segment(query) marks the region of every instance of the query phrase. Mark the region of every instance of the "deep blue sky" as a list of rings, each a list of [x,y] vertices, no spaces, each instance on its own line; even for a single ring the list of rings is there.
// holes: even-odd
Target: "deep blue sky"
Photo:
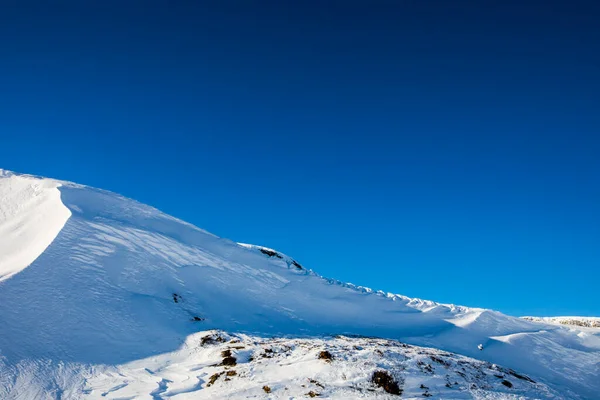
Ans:
[[[5,2],[0,15],[0,168],[64,179],[112,190],[152,205],[221,236],[280,249],[325,276],[388,291],[445,302],[494,308],[512,314],[600,314],[600,24],[600,6],[597,1],[413,1],[210,1],[139,1]]]

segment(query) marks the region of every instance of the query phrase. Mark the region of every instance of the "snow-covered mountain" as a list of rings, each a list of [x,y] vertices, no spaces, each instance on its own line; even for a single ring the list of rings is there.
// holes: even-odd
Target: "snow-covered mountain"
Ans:
[[[290,257],[265,247],[238,244],[211,234],[140,203],[109,192],[65,182],[0,171],[0,399],[58,399],[101,398],[123,399],[246,398],[384,398],[402,392],[403,399],[428,397],[449,399],[486,398],[600,399],[600,333],[575,326],[565,326],[516,318],[493,311],[440,304],[377,291],[323,278]]]

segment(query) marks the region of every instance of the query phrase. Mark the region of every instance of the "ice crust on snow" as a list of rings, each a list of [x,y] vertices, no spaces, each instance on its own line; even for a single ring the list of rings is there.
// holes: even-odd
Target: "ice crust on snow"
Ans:
[[[143,204],[106,191],[75,184],[9,173],[0,170],[0,293],[0,398],[95,398],[97,391],[84,382],[108,378],[115,371],[149,359],[162,358],[167,369],[182,361],[175,357],[198,332],[212,329],[259,338],[276,337],[318,341],[333,335],[363,335],[398,340],[417,346],[427,346],[509,368],[532,377],[541,386],[528,392],[534,398],[593,399],[600,391],[600,333],[594,331],[511,317],[494,311],[440,304],[377,291],[324,278],[309,269],[295,267],[287,255],[272,257],[260,252],[260,246],[242,245],[218,237]],[[147,398],[164,398],[174,377],[156,374],[126,385],[146,383],[157,391]],[[500,391],[497,397],[459,397],[455,398],[510,398],[510,391]],[[102,398],[118,395],[120,382]],[[186,353],[185,363],[194,363],[195,352]],[[174,398],[186,398],[183,391]]]

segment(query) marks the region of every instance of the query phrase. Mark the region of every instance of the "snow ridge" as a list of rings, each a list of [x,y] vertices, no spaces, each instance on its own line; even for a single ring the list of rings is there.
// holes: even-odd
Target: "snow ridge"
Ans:
[[[42,180],[27,176],[17,176],[8,171],[0,170],[0,239],[0,281],[7,279],[25,268],[30,264],[49,246],[66,222],[70,215],[70,211],[60,201],[59,182],[51,180]]]
[[[480,311],[484,309],[469,307],[459,306],[452,304],[444,304],[433,301],[416,298],[411,298],[407,296],[382,291],[363,286],[353,284],[322,276],[311,269],[307,269],[306,273],[324,280],[331,284],[355,290],[367,294],[373,294],[378,296],[385,297],[393,301],[403,301],[406,305],[422,311],[429,311],[437,307],[445,307],[455,312]],[[298,262],[286,254],[264,246],[242,243],[237,243],[244,247],[261,253],[270,257],[275,257],[285,261],[289,268],[295,267],[301,270],[304,269]]]

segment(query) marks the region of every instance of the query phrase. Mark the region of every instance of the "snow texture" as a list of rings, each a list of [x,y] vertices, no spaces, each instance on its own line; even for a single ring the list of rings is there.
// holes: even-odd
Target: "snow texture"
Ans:
[[[277,251],[259,246],[243,245],[216,236],[145,205],[112,193],[71,183],[0,172],[0,179],[0,376],[0,399],[162,398],[303,398],[311,390],[326,398],[351,398],[387,396],[368,381],[375,368],[389,369],[406,390],[404,396],[422,397],[425,389],[414,388],[421,381],[433,398],[548,399],[599,399],[600,386],[600,332],[593,330],[514,318],[494,311],[440,304],[377,291],[324,278]],[[227,340],[241,340],[245,349],[233,349],[239,366],[238,376],[220,376],[208,387],[211,375],[225,370],[214,366],[215,352],[228,349],[198,345],[204,331],[218,329]],[[269,365],[249,360],[263,346],[274,346],[280,342],[292,348]],[[448,365],[437,363],[432,374],[415,366],[420,359],[441,354]],[[329,363],[314,359],[313,350],[329,346],[337,359]],[[385,350],[365,337],[392,339]],[[301,387],[305,379],[317,379],[324,387]],[[262,388],[265,384],[272,389],[269,395]],[[393,339],[409,345],[406,349]],[[354,339],[334,337],[341,334]],[[463,359],[470,367],[459,364]],[[461,371],[463,380],[455,377]]]

